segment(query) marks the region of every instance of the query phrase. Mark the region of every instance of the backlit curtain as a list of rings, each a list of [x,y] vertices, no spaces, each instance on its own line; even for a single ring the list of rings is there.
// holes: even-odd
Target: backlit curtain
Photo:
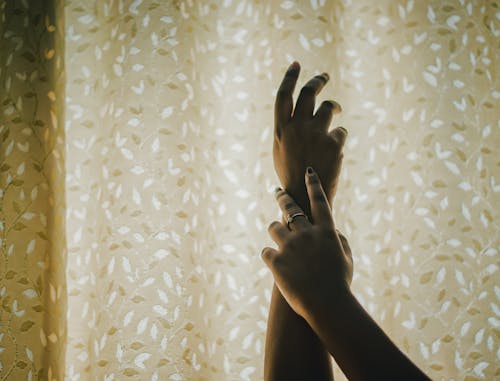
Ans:
[[[349,129],[342,177],[334,207],[336,222],[350,240],[355,260],[354,293],[394,341],[434,380],[491,380],[499,376],[500,285],[499,280],[500,131],[499,82],[500,3],[486,0],[403,1],[266,1],[43,0],[0,0],[0,237],[0,380],[262,380],[264,341],[272,278],[258,257],[262,247],[271,244],[265,229],[279,214],[271,193],[278,183],[271,160],[274,93],[288,64],[296,59],[303,65],[299,85],[318,72],[328,71],[332,79],[319,98],[337,100],[345,111],[333,122]]]

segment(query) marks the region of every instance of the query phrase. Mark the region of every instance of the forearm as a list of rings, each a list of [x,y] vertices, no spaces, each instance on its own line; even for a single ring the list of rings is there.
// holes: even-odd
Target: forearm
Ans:
[[[279,291],[274,285],[268,321],[264,369],[266,381],[285,380],[333,380],[330,356],[321,342],[305,320],[292,310]]]
[[[268,320],[264,369],[266,381],[283,380],[309,380],[328,381],[333,380],[330,356],[315,333],[304,319],[293,311],[274,284]],[[304,187],[302,192],[299,186],[295,196],[297,203],[303,207],[310,205]],[[306,209],[305,213],[310,217],[310,213]]]
[[[316,308],[311,309],[316,311],[307,317],[307,321],[317,334],[329,352],[334,358],[346,376],[351,380],[429,380],[396,346],[364,309],[350,292],[346,291],[336,302]]]

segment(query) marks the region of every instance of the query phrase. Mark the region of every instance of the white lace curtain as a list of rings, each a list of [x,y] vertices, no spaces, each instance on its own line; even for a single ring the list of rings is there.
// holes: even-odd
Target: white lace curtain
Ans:
[[[497,153],[500,145],[499,71],[499,4],[495,1],[231,1],[0,1],[0,110],[1,255],[0,264],[0,379],[137,380],[262,380],[265,330],[272,278],[259,259],[261,247],[271,244],[265,228],[279,214],[270,191],[278,184],[272,167],[272,111],[275,91],[288,64],[295,59],[303,64],[299,85],[318,72],[328,71],[332,79],[319,98],[337,100],[345,111],[334,123],[349,129],[341,183],[334,206],[337,223],[349,238],[355,259],[354,293],[399,346],[434,379],[457,380],[493,379],[498,375],[500,310],[498,281],[500,178]]]

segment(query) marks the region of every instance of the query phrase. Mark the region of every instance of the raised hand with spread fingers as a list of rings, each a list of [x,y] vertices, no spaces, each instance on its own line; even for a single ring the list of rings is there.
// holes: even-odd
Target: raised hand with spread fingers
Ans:
[[[343,156],[342,150],[348,131],[342,127],[329,130],[334,115],[341,112],[341,106],[334,100],[325,100],[314,113],[316,98],[330,79],[327,73],[317,75],[310,79],[301,90],[294,109],[293,104],[293,94],[300,71],[300,65],[295,61],[288,69],[278,90],[275,105],[275,120],[273,154],[275,168],[282,185],[297,201],[307,208],[306,193],[303,177],[303,173],[308,166],[315,168],[323,184],[328,199],[331,204],[335,194]]]

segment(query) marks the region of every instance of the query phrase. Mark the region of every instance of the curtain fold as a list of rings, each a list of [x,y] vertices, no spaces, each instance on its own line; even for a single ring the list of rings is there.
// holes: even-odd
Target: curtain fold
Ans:
[[[272,245],[265,228],[279,214],[271,193],[278,182],[272,165],[273,103],[276,89],[289,62],[301,61],[300,87],[313,75],[326,70],[332,79],[317,100],[336,99],[344,110],[333,122],[349,130],[339,191],[333,206],[337,225],[348,236],[355,260],[353,289],[357,297],[395,342],[433,379],[458,380],[494,379],[498,374],[498,274],[500,182],[497,151],[500,144],[498,2],[494,1],[260,1],[48,1],[37,2],[0,0],[0,199],[0,380],[262,380],[265,332],[272,279],[258,257],[262,247]],[[345,379],[336,367],[336,379]]]
[[[0,132],[1,136],[1,236],[0,295],[2,307],[0,311],[0,376],[2,380],[62,379],[64,372],[66,340],[66,322],[67,300],[65,274],[66,269],[65,212],[65,181],[64,86],[64,31],[62,2],[45,0],[31,3],[8,1],[0,2],[1,16],[1,66],[0,70],[1,100]]]

